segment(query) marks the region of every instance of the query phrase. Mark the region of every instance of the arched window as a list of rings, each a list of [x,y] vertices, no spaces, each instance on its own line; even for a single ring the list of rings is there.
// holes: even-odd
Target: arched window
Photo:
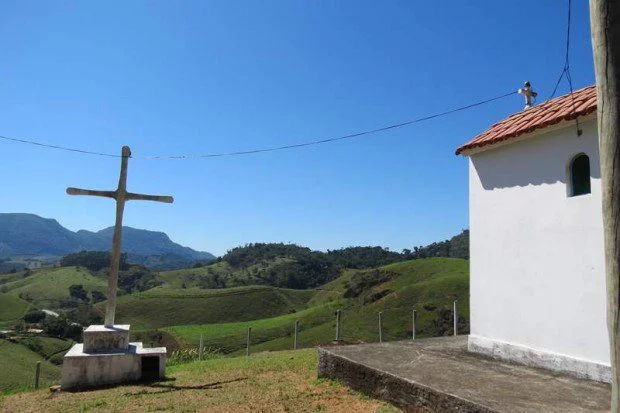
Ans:
[[[589,157],[585,154],[579,154],[573,158],[569,166],[569,177],[570,181],[569,196],[577,196],[587,194],[591,192],[590,173],[590,168]]]

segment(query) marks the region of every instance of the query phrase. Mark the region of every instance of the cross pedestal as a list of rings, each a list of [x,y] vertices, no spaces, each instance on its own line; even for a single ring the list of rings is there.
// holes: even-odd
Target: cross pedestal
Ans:
[[[64,357],[61,384],[62,390],[70,390],[88,388],[140,380],[154,380],[165,377],[166,347],[143,348],[142,343],[130,342],[129,325],[118,325],[114,323],[115,317],[119,266],[120,262],[123,214],[125,202],[129,200],[145,200],[172,203],[174,198],[167,196],[137,194],[126,191],[128,159],[132,155],[129,147],[123,146],[121,158],[121,168],[118,187],[115,191],[107,191],[67,188],[67,193],[71,195],[86,195],[113,198],[116,202],[116,220],[111,253],[106,312],[104,325],[91,325],[83,331],[83,343],[75,344]]]

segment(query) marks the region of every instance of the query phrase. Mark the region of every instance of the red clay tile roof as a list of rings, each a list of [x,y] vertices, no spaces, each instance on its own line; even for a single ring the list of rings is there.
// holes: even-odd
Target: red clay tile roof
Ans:
[[[585,116],[597,110],[596,87],[593,85],[573,92],[573,98],[568,94],[547,101],[541,104],[512,115],[490,127],[490,128],[456,150],[457,155],[464,151],[482,147],[515,138],[530,132],[564,121],[572,120],[579,116]]]

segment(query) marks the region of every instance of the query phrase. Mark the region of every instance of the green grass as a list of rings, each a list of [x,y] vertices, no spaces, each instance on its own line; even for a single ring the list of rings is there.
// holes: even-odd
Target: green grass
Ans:
[[[460,259],[440,258],[408,261],[382,267],[395,275],[391,280],[371,288],[371,292],[387,291],[387,295],[373,302],[363,302],[358,298],[343,298],[344,292],[357,271],[347,271],[339,278],[320,288],[308,303],[308,308],[296,313],[252,321],[218,324],[172,326],[163,329],[187,345],[196,346],[202,333],[206,346],[227,353],[239,354],[246,350],[247,327],[252,327],[252,347],[253,351],[291,349],[293,341],[292,337],[294,321],[299,320],[299,346],[307,347],[331,342],[335,337],[335,309],[341,309],[343,339],[348,342],[370,342],[378,340],[378,312],[383,312],[383,337],[385,341],[411,338],[412,330],[412,308],[417,309],[416,336],[436,336],[440,332],[451,333],[451,320],[444,320],[443,324],[439,322],[442,310],[451,310],[453,301],[458,299],[458,312],[466,330],[469,316],[469,288],[468,261]]]
[[[266,318],[250,321],[230,323],[198,325],[192,325],[165,327],[161,329],[180,339],[183,344],[196,346],[202,333],[205,346],[226,353],[234,352],[245,347],[248,327],[252,328],[253,341],[257,343],[270,341],[282,337],[291,337],[295,320],[300,320],[300,325],[305,329],[318,325],[329,323],[333,316],[337,304],[336,302],[313,307],[293,314],[288,314],[271,318]]]
[[[62,339],[53,337],[37,336],[32,336],[28,337],[20,338],[19,344],[23,345],[43,357],[44,359],[52,361],[53,364],[59,364],[62,356],[74,343],[72,340]]]
[[[221,412],[250,411],[268,412],[277,411],[323,411],[398,412],[395,408],[387,404],[364,396],[334,381],[316,378],[317,353],[314,349],[257,354],[251,357],[221,358],[173,366],[167,369],[167,375],[171,380],[161,383],[128,385],[85,392],[63,392],[51,397],[48,390],[10,395],[0,399],[0,410],[17,412],[34,410],[63,412],[84,411],[213,411]]]
[[[53,309],[59,307],[63,301],[70,298],[69,287],[74,284],[83,285],[84,289],[89,292],[96,290],[105,293],[107,286],[106,279],[93,276],[89,271],[83,268],[75,267],[62,267],[60,268],[45,268],[33,270],[31,275],[25,278],[3,284],[3,288],[7,294],[20,298],[31,303],[38,308],[48,308]]]
[[[38,354],[21,345],[6,340],[0,339],[0,380],[0,393],[4,393],[34,387],[35,370],[37,361],[42,361],[40,385],[43,387],[57,383],[60,377],[60,368],[46,361]]]
[[[20,320],[30,308],[30,304],[18,297],[8,294],[0,293],[0,328],[10,328],[17,324]]]
[[[308,290],[294,290],[263,286],[251,286],[217,290],[205,290],[197,288],[181,289],[157,288],[141,293],[121,297],[118,301],[117,314],[117,321],[129,323],[136,329],[147,329],[158,328],[172,325],[224,323],[234,321],[243,321],[277,316],[302,310],[315,292]]]

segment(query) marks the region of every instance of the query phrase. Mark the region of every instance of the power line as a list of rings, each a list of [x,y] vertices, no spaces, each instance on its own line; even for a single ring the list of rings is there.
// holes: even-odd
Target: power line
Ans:
[[[576,111],[576,108],[574,96],[574,91],[570,69],[570,44],[571,22],[572,1],[568,0],[567,3],[568,8],[567,17],[566,45],[565,50],[565,57],[564,66],[551,95],[548,99],[554,97],[558,87],[563,77],[565,77],[569,86],[571,102],[572,103],[573,115]],[[582,132],[579,125],[579,120],[576,115],[575,120],[577,135],[581,136]]]
[[[363,131],[341,136],[288,145],[266,148],[242,151],[207,154],[173,155],[153,155],[140,157],[146,159],[159,159],[163,158],[174,159],[203,158],[207,158],[233,156],[253,154],[277,151],[316,145],[360,137],[366,135],[374,134],[398,128],[440,117],[482,105],[516,94],[518,92],[514,91],[505,94],[471,104],[435,114],[422,117],[412,120],[375,129]]]
[[[516,94],[518,92],[514,91],[488,99],[442,112],[417,118],[412,120],[383,127],[354,133],[341,136],[281,146],[241,151],[206,154],[159,155],[133,156],[133,158],[144,159],[176,159],[207,158],[236,156],[263,153],[317,145],[365,136],[403,127],[444,116],[476,107]],[[120,155],[80,149],[38,142],[33,140],[13,138],[0,135],[0,139],[4,140],[54,149],[85,154],[118,158]]]
[[[61,146],[51,144],[47,144],[30,140],[14,138],[0,135],[0,139],[8,141],[16,142],[54,149],[80,153],[85,154],[102,156],[111,157],[121,157],[121,155],[117,155],[113,154],[97,152]]]
[[[558,78],[552,93],[547,100],[548,100],[554,97],[560,84],[562,79],[566,76],[570,87],[571,95],[573,91],[572,80],[570,77],[570,57],[569,59],[570,51],[570,44],[571,20],[572,0],[567,0],[567,10],[568,8],[567,17],[566,44],[565,47],[565,58],[563,67],[561,72]]]

